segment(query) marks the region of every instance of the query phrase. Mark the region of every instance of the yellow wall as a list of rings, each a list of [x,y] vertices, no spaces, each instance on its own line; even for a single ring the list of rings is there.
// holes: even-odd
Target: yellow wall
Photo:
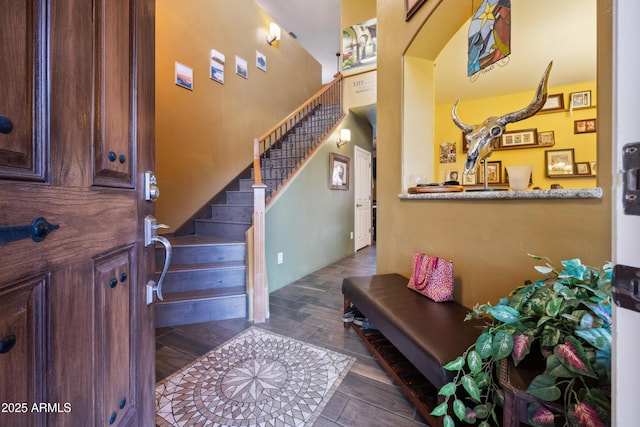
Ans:
[[[549,88],[549,94],[563,93],[566,109],[562,111],[541,112],[528,119],[506,126],[506,132],[528,129],[536,129],[540,131],[554,131],[556,145],[548,147],[497,150],[488,158],[488,162],[501,161],[503,182],[504,182],[504,168],[509,165],[526,164],[534,165],[532,175],[533,187],[538,186],[544,189],[549,189],[551,184],[556,183],[566,188],[584,188],[596,186],[596,178],[573,177],[569,178],[557,177],[547,178],[545,168],[545,151],[574,148],[575,162],[596,162],[596,133],[574,134],[574,121],[596,118],[596,82],[586,82],[573,85]],[[462,132],[456,127],[451,118],[451,104],[436,107],[436,116],[434,156],[436,160],[436,175],[439,181],[444,181],[445,170],[457,169],[461,178],[467,154],[462,152]],[[530,92],[472,101],[461,101],[457,110],[458,117],[466,124],[474,125],[481,123],[489,116],[499,116],[512,111],[516,111],[528,105],[533,98],[538,82],[532,82]],[[569,93],[590,90],[592,94],[592,108],[575,109],[571,112],[568,108]],[[439,143],[448,141],[456,142],[457,154],[455,163],[439,163]]]
[[[598,134],[598,172],[597,185],[603,188],[603,198],[587,200],[550,200],[426,201],[400,200],[397,195],[402,192],[402,157],[403,53],[434,9],[446,4],[447,13],[459,15],[449,19],[440,19],[439,26],[447,22],[458,27],[467,17],[459,16],[461,10],[469,10],[469,2],[460,0],[427,1],[409,22],[405,22],[404,2],[393,0],[377,0],[378,32],[378,158],[377,184],[378,206],[377,263],[378,273],[395,272],[410,274],[411,252],[417,250],[452,259],[455,264],[456,298],[467,306],[490,300],[494,302],[527,279],[538,277],[532,266],[537,264],[526,256],[528,252],[548,256],[557,261],[580,256],[584,262],[599,265],[611,257],[611,47],[611,0],[598,0]],[[460,109],[460,117],[468,118]]]
[[[187,2],[168,0],[156,0],[156,169],[161,195],[157,203],[157,214],[159,221],[170,224],[174,230],[188,219],[232,179],[251,163],[253,154],[253,139],[260,136],[321,88],[321,65],[284,31],[278,48],[266,44],[265,37],[271,18],[252,1],[204,0],[191,0]],[[209,78],[209,55],[214,48],[226,56],[224,85]],[[175,60],[194,69],[194,89],[191,91],[174,85],[174,66]],[[236,54],[248,62],[248,79],[235,75],[235,58]],[[256,49],[267,56],[267,72],[256,69]]]

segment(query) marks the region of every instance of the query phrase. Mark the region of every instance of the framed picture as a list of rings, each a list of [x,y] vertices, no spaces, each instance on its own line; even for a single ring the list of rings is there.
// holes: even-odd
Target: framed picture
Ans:
[[[525,129],[527,130],[522,130],[505,132],[501,135],[500,148],[512,148],[524,146],[537,145],[538,138],[537,137],[537,129]]]
[[[218,51],[214,49],[211,50],[210,67],[210,78],[219,83],[224,85],[224,71],[225,55]]]
[[[547,100],[540,111],[553,111],[564,110],[564,98],[563,93],[559,93],[561,94],[556,94],[548,95]]]
[[[415,13],[426,1],[427,0],[405,0],[405,15],[406,13],[405,21],[408,21]]]
[[[487,161],[487,184],[498,184],[502,182],[502,170],[501,161]],[[484,169],[481,164],[477,168],[477,183],[482,184],[484,183]]]
[[[175,84],[190,90],[193,90],[193,69],[185,65],[175,61]]]
[[[330,169],[331,173],[330,178],[330,189],[339,190],[349,190],[349,169],[350,159],[348,157],[334,153],[330,153]]]
[[[590,163],[588,162],[579,162],[575,163],[575,173],[578,175],[591,175],[591,170]]]
[[[574,120],[574,134],[591,133],[596,132],[596,120],[594,117],[593,119],[579,120]]]
[[[236,74],[246,79],[248,78],[248,72],[247,61],[238,56],[236,56]]]
[[[463,174],[462,177],[462,185],[476,185],[477,183],[477,181],[476,174],[467,175]]]
[[[439,145],[440,149],[439,158],[441,163],[456,163],[456,142],[444,142]]]
[[[267,68],[266,56],[262,53],[258,51],[256,51],[256,67],[261,70],[266,72]]]
[[[570,94],[570,109],[580,108],[591,107],[591,90],[586,91],[576,92]]]
[[[590,161],[590,170],[592,175],[596,175],[597,173],[597,163],[596,161],[592,161],[591,163]]]
[[[545,146],[551,146],[555,145],[555,138],[554,131],[544,131],[542,132],[538,132],[538,145]]]
[[[569,149],[553,150],[545,150],[545,162],[546,174],[548,177],[574,174],[574,148]]]
[[[459,182],[460,180],[460,171],[456,169],[449,169],[445,170],[445,181],[455,181]]]

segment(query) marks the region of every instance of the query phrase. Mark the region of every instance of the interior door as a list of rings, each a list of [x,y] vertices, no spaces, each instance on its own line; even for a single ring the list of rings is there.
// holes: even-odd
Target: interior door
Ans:
[[[153,246],[144,248],[143,218],[153,213],[153,204],[144,200],[142,172],[153,167],[154,89],[154,0],[22,0],[0,0],[0,163],[0,397],[0,426],[154,426],[154,335],[152,306],[146,306],[145,287],[153,271]]]
[[[355,201],[355,249],[356,251],[371,244],[372,238],[372,207],[371,203],[372,185],[371,153],[356,146],[355,149],[355,179],[354,183]]]
[[[613,263],[640,269],[640,216],[624,214],[623,202],[627,199],[623,194],[624,184],[623,175],[625,148],[628,144],[640,142],[640,123],[637,119],[637,112],[640,108],[640,82],[637,71],[640,66],[640,58],[636,55],[628,55],[629,49],[633,49],[640,34],[640,29],[637,24],[637,18],[640,14],[640,3],[619,1],[614,1],[613,16],[614,47],[613,58],[613,127],[614,131],[612,149],[614,179],[612,247],[614,251]],[[611,425],[620,426],[636,425],[638,416],[637,397],[640,381],[640,366],[637,361],[640,350],[640,336],[637,329],[640,324],[640,314],[637,303],[639,298],[637,286],[638,274],[635,279],[635,309],[614,306],[613,317],[613,421]],[[639,190],[638,182],[630,179],[628,183],[632,190]]]

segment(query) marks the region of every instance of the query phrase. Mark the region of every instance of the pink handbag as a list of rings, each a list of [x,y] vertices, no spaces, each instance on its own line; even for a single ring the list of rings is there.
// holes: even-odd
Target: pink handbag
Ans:
[[[408,284],[408,288],[420,293],[437,302],[452,301],[454,288],[453,283],[453,262],[421,253],[413,252],[412,274]]]

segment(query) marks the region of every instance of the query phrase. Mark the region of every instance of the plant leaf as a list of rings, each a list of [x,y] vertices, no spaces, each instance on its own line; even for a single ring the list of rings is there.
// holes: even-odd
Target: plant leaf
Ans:
[[[441,387],[438,393],[440,395],[446,396],[450,396],[454,395],[456,390],[456,386],[454,382],[449,382]]]
[[[530,351],[532,341],[531,336],[523,334],[516,334],[514,337],[514,343],[512,355],[516,367],[524,358]]]
[[[455,423],[453,419],[450,415],[445,415],[443,419],[443,426],[446,427],[455,427]]]
[[[576,278],[582,280],[584,280],[585,273],[587,273],[589,269],[581,263],[581,259],[574,259],[570,260],[561,261],[561,263],[565,268],[559,273],[558,278]]]
[[[479,355],[483,358],[487,358],[491,356],[492,348],[493,335],[487,332],[483,332],[477,339],[475,344],[475,348]]]
[[[453,403],[453,407],[454,413],[458,418],[459,420],[463,420],[465,418],[466,414],[466,408],[465,404],[461,401],[457,399],[455,399]]]
[[[475,406],[473,409],[474,413],[476,414],[476,418],[480,419],[484,419],[489,417],[490,414],[494,407],[495,406],[489,403],[483,403],[485,404],[480,404]]]
[[[464,388],[472,399],[480,403],[480,391],[478,387],[473,378],[468,375],[464,375],[461,380],[462,384]]]
[[[490,385],[490,378],[488,374],[486,372],[482,371],[477,374],[475,378],[476,385],[477,385],[479,389],[483,389]]]
[[[538,271],[543,274],[548,274],[552,272],[553,270],[551,267],[547,266],[535,266],[534,268]]]
[[[491,306],[487,308],[489,312],[493,318],[501,322],[508,324],[517,323],[520,319],[520,315],[519,311],[514,308],[509,306],[500,305],[495,307]]]
[[[571,378],[576,376],[576,374],[567,369],[562,363],[558,357],[552,354],[546,358],[546,368],[545,373],[550,376],[558,378]]]
[[[561,338],[561,332],[558,328],[551,325],[545,325],[543,329],[542,335],[541,346],[544,347],[553,347],[559,343]]]
[[[571,371],[581,375],[585,375],[590,377],[597,378],[597,376],[593,370],[586,356],[583,348],[578,339],[572,336],[568,336],[565,340],[564,344],[559,344],[554,347],[554,354],[558,357],[565,367]]]
[[[561,392],[559,388],[555,385],[555,378],[545,374],[541,374],[536,376],[528,387],[527,392],[536,397],[543,400],[548,401],[555,401],[561,397]]]
[[[508,356],[512,352],[514,344],[513,343],[513,336],[503,331],[499,331],[495,336],[493,340],[492,347],[492,354],[495,359],[502,359]]]
[[[527,407],[527,417],[528,423],[535,427],[552,427],[555,425],[554,414],[548,409],[536,402],[531,402]]]
[[[430,413],[431,415],[436,416],[441,416],[446,414],[448,409],[448,405],[447,402],[443,402],[434,408]]]
[[[467,363],[469,367],[469,368],[473,374],[477,374],[481,371],[482,367],[482,359],[478,352],[477,353],[474,349],[468,353],[467,358]]]
[[[564,300],[564,299],[560,297],[556,297],[551,299],[547,302],[545,309],[547,315],[552,317],[556,317],[560,311],[562,307]]]
[[[464,357],[460,356],[459,357],[443,366],[445,370],[453,371],[457,371],[463,368],[465,360]]]
[[[593,346],[600,350],[611,350],[611,345],[612,339],[610,330],[606,328],[594,328],[592,329],[580,330],[576,330],[575,334]]]

